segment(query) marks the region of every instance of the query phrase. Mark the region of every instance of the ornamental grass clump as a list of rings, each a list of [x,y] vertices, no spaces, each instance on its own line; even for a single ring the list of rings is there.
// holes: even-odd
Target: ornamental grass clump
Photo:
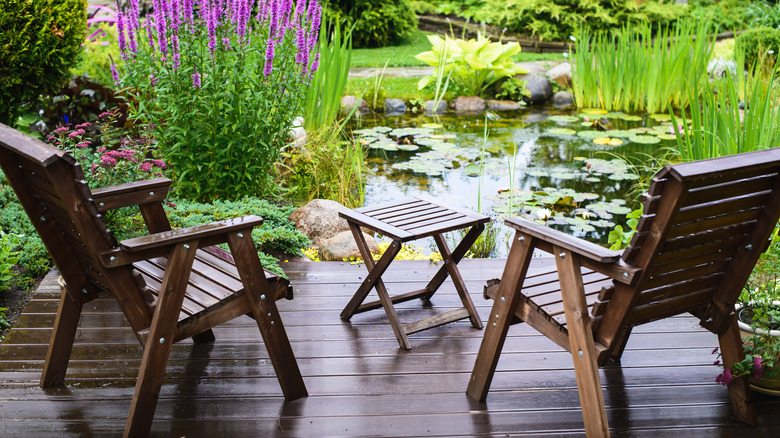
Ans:
[[[165,161],[169,163],[175,195],[206,201],[268,195],[274,192],[274,167],[285,145],[294,117],[300,113],[306,91],[318,66],[317,44],[322,10],[317,0],[237,0],[153,0],[153,14],[140,23],[138,0],[130,0],[119,4],[117,26],[121,58],[114,67],[114,80],[134,101],[135,117],[152,125]]]

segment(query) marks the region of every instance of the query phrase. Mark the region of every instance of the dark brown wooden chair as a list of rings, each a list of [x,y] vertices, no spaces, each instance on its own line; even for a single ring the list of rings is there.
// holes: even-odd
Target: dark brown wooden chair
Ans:
[[[293,400],[308,395],[275,303],[280,297],[293,298],[288,281],[264,271],[251,238],[252,228],[263,222],[259,216],[247,216],[184,229],[171,230],[162,206],[171,181],[163,178],[136,182],[92,191],[86,186],[81,168],[70,155],[0,124],[0,161],[2,169],[50,253],[67,285],[61,300],[41,380],[42,388],[63,383],[83,304],[95,299],[104,290],[114,295],[144,350],[124,436],[144,436],[149,434],[172,343],[191,337],[197,342],[213,341],[212,327],[245,314],[255,318],[286,400]],[[101,216],[109,210],[138,204],[150,235],[117,242]],[[225,242],[230,246],[231,254],[212,246]]]
[[[734,312],[734,305],[761,253],[766,250],[780,213],[780,148],[762,151],[665,167],[656,175],[644,200],[644,213],[629,247],[622,252],[609,250],[523,219],[508,219],[505,224],[517,230],[500,282],[489,282],[485,294],[495,300],[489,321],[468,386],[467,395],[485,401],[509,326],[516,322],[526,322],[572,354],[587,436],[608,436],[609,432],[598,367],[610,359],[619,360],[633,326],[687,312],[700,318],[702,326],[718,335],[725,367],[745,358]],[[753,426],[757,420],[749,398],[747,376],[730,382],[728,390],[734,416]],[[527,271],[534,248],[555,255],[557,275]]]

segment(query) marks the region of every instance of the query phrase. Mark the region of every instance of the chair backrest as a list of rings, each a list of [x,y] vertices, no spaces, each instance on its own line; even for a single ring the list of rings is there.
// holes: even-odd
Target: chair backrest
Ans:
[[[623,300],[623,323],[631,326],[689,311],[702,318],[702,325],[717,333],[725,328],[737,299],[761,253],[766,249],[780,213],[780,147],[761,151],[688,163],[667,166],[656,175],[644,200],[644,212],[631,243],[623,255],[623,260],[642,269],[642,273],[632,288],[630,300]]]
[[[125,285],[118,289],[124,289],[128,283],[133,286],[131,267],[113,268],[109,270],[101,264],[98,254],[115,247],[117,243],[94,203],[80,166],[70,155],[47,144],[20,133],[0,123],[0,162],[5,175],[50,253],[67,284],[70,296],[78,303],[83,303],[95,298],[101,290],[109,290],[117,294],[116,282],[123,281]],[[136,309],[145,309],[140,293],[134,293],[129,299],[136,302]]]

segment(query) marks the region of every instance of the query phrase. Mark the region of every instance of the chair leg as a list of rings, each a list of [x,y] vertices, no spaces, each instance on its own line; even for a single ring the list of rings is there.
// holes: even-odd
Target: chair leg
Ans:
[[[239,275],[247,293],[245,295],[250,305],[282,390],[286,400],[290,401],[307,396],[307,391],[276,305],[272,290],[265,276],[263,268],[251,239],[243,239],[238,237],[239,232],[228,235],[228,243],[234,258]],[[250,233],[244,230],[247,235]]]
[[[731,381],[728,385],[728,390],[733,416],[743,423],[753,426],[757,425],[757,420],[755,410],[751,400],[751,394],[748,381],[748,376],[742,376]],[[741,361],[745,357],[741,338],[736,318],[734,316],[726,331],[719,335],[719,341],[724,367],[729,368],[735,363]]]
[[[194,343],[199,344],[207,343],[215,341],[215,337],[211,328],[205,331],[192,336]]]
[[[570,348],[573,359],[586,433],[587,437],[608,437],[609,433],[604,400],[599,373],[593,332],[586,302],[580,269],[579,256],[565,249],[558,247],[554,247],[563,303],[569,336]]]
[[[515,310],[520,303],[522,285],[530,264],[531,258],[535,245],[534,238],[530,236],[523,236],[518,232],[512,244],[499,287],[499,291],[492,306],[490,322],[486,328],[469,382],[467,389],[467,395],[479,401],[484,401],[488,393],[509,327],[512,323]]]
[[[82,309],[81,305],[72,300],[66,288],[63,292],[53,330],[41,379],[40,386],[44,388],[63,384],[78,325]]]
[[[131,405],[123,437],[148,436],[152,423],[166,367],[173,341],[174,334],[197,247],[197,241],[189,243],[185,249],[185,244],[177,245],[169,257],[147,339]]]

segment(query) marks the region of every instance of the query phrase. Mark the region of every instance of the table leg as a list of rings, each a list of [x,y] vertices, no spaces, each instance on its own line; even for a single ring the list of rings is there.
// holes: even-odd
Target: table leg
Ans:
[[[441,253],[444,262],[444,266],[447,270],[451,278],[464,307],[468,312],[470,321],[475,328],[482,329],[482,323],[464,283],[457,266],[457,262],[451,254],[442,234],[435,234],[434,238]]]
[[[463,239],[451,253],[454,264],[459,263],[480,235],[484,228],[484,224],[478,224],[470,229],[469,231]],[[437,272],[426,287],[431,291],[422,298],[430,299],[436,291],[443,283],[449,273],[447,266],[443,265]],[[441,252],[441,245],[437,244]]]

